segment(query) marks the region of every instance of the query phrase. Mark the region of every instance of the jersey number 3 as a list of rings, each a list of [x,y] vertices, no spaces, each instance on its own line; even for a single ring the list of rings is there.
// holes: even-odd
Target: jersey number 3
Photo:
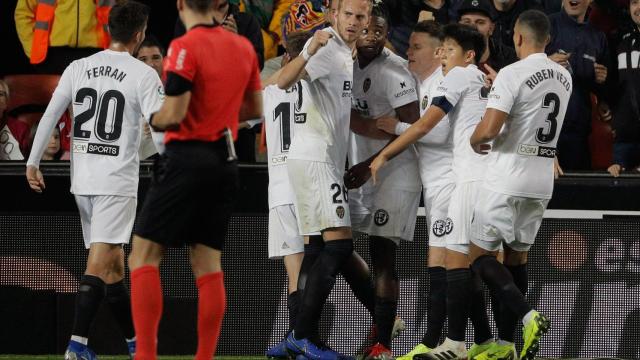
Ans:
[[[89,100],[89,107],[74,118],[74,130],[73,135],[75,139],[89,139],[91,135],[91,131],[82,129],[83,124],[97,116],[94,126],[96,137],[103,142],[114,142],[120,138],[122,131],[123,116],[125,104],[125,98],[123,94],[116,90],[109,90],[105,92],[98,97],[97,91],[92,88],[82,88],[76,93],[75,104],[82,104]]]
[[[559,96],[555,93],[549,93],[544,96],[542,108],[551,108],[551,110],[547,116],[546,120],[547,126],[543,127],[537,129],[536,136],[537,142],[544,144],[548,143],[554,140],[556,136],[557,132],[557,117],[559,113],[560,105],[560,101]]]

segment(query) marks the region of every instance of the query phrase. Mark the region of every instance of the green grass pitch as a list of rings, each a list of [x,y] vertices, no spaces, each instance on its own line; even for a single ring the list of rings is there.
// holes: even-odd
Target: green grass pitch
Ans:
[[[64,357],[61,355],[0,355],[0,360],[60,360]],[[267,358],[263,356],[216,356],[215,359],[218,360],[264,360]],[[159,356],[159,360],[193,360],[194,356],[192,355],[190,356]],[[99,360],[129,360],[129,356],[99,356]]]

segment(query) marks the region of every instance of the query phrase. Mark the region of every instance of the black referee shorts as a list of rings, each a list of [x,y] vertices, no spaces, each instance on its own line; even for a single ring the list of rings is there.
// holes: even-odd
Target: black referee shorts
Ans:
[[[177,247],[187,244],[199,243],[215,249],[222,250],[234,201],[238,190],[238,173],[236,161],[227,162],[227,148],[225,139],[214,142],[201,142],[197,141],[171,142],[167,144],[165,153],[156,160],[152,182],[139,215],[137,228],[135,234],[168,247]]]

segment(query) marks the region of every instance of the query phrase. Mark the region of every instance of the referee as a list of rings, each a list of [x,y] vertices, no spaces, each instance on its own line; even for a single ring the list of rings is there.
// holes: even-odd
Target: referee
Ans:
[[[188,32],[171,43],[164,68],[166,83],[166,98],[162,107],[150,120],[151,127],[159,131],[165,131],[166,150],[156,164],[151,187],[141,211],[130,257],[132,308],[138,343],[136,360],[157,359],[157,331],[162,312],[162,292],[159,271],[159,265],[166,248],[189,245],[191,262],[199,293],[198,320],[198,346],[195,360],[211,359],[214,355],[225,309],[225,293],[220,259],[234,198],[237,191],[237,169],[233,144],[239,121],[262,117],[262,102],[258,63],[254,49],[248,40],[214,24],[210,14],[211,9],[218,7],[223,0],[178,0],[177,5],[180,17]]]

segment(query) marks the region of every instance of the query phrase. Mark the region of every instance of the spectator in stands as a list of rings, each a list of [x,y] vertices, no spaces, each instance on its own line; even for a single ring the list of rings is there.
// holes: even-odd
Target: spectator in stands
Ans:
[[[61,74],[71,61],[88,56],[107,47],[110,41],[107,29],[109,12],[116,0],[88,1],[84,0],[63,0],[51,1],[29,0],[18,0],[15,10],[15,17],[16,29],[23,47],[25,54],[40,73],[55,74]]]
[[[600,108],[605,114],[606,105],[604,84],[607,78],[610,58],[607,42],[604,34],[585,21],[586,14],[590,4],[590,0],[563,0],[563,10],[550,16],[551,28],[551,40],[546,49],[550,59],[568,68],[572,75],[573,89],[557,146],[559,162],[563,170],[591,170],[591,158],[588,138],[591,131],[592,111],[590,93],[595,93],[599,100]]]
[[[486,74],[488,71],[484,64],[488,65],[497,72],[502,68],[518,60],[514,49],[506,46],[502,44],[500,38],[491,37],[495,29],[494,17],[495,15],[489,0],[463,0],[458,10],[459,19],[459,23],[475,27],[484,37],[486,47],[477,67]]]
[[[264,47],[260,25],[254,16],[249,13],[241,13],[237,5],[229,3],[228,0],[219,1],[219,6],[213,10],[213,16],[216,23],[221,25],[228,30],[243,36],[248,39],[252,43],[258,57],[260,69],[262,69],[264,64]],[[178,37],[184,35],[186,31],[184,25],[178,17],[175,27],[174,37]]]
[[[537,0],[492,0],[492,4],[496,13],[494,37],[496,40],[500,40],[503,44],[512,48],[514,47],[513,38],[513,32],[515,24],[520,14],[526,10],[544,10]]]
[[[163,60],[165,55],[164,49],[157,39],[152,36],[147,36],[140,46],[135,56],[139,60],[143,62],[154,69],[161,77],[162,75]]]
[[[6,82],[0,79],[0,160],[23,160],[28,151],[30,143],[30,130],[27,124],[16,119],[10,118],[7,113],[10,94],[10,90]]]
[[[277,56],[279,44],[281,45],[282,36],[281,19],[289,10],[294,0],[240,0],[239,5],[240,11],[245,11],[253,15],[257,20],[262,30],[262,36],[264,47],[264,57],[265,61]],[[328,0],[313,0],[317,5],[318,9]]]
[[[451,0],[383,0],[392,16],[389,36],[389,40],[393,46],[396,54],[406,58],[406,52],[408,48],[408,39],[418,21],[421,11],[425,11],[431,13],[430,17],[441,25],[445,25],[455,20],[458,16],[451,10]]]
[[[636,54],[640,53],[640,0],[631,0],[629,6],[633,27],[623,33],[617,49],[618,67],[616,93],[612,98],[616,100],[612,105],[614,115],[613,120],[613,126],[615,133],[615,139],[613,155],[613,163],[607,170],[614,176],[618,177],[621,171],[637,169],[640,164],[640,63]]]
[[[61,155],[62,155],[60,137],[60,131],[58,127],[55,127],[52,134],[48,145],[44,152],[41,160],[48,161],[59,160]]]
[[[281,21],[282,45],[286,48],[288,34],[295,32],[308,32],[312,33],[320,29],[324,28],[333,21],[332,8],[337,8],[337,0],[330,2],[328,8],[315,10],[312,1],[304,0],[295,0],[287,13],[282,16]],[[281,68],[283,56],[278,57],[267,60],[261,74],[261,79],[265,80],[269,78]]]

